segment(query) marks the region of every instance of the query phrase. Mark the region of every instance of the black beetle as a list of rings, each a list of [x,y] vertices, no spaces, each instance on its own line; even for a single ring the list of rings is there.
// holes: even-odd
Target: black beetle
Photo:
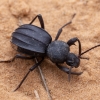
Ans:
[[[79,67],[80,63],[80,59],[82,59],[81,55],[82,55],[87,52],[99,46],[100,46],[100,45],[97,45],[89,49],[82,53],[81,50],[81,44],[80,40],[76,37],[71,39],[67,42],[59,41],[58,39],[61,33],[63,28],[68,25],[72,23],[72,20],[76,14],[73,14],[73,15],[70,21],[60,28],[56,36],[54,41],[52,41],[52,39],[48,32],[46,30],[45,32],[44,23],[42,16],[40,14],[36,16],[29,24],[25,24],[18,27],[12,34],[12,36],[11,43],[17,46],[17,50],[20,54],[15,55],[12,59],[4,61],[0,61],[0,63],[4,62],[6,63],[14,61],[17,58],[25,59],[29,59],[40,58],[39,62],[38,62],[30,68],[28,72],[24,77],[20,83],[15,90],[16,91],[22,84],[30,72],[34,70],[37,66],[41,64],[45,57],[48,56],[49,59],[54,63],[55,63],[58,68],[63,71],[69,74],[69,81],[70,79],[70,74],[76,75],[80,75],[84,72],[72,72],[71,70],[74,66],[75,68]],[[69,52],[70,50],[70,46],[74,45],[77,41],[79,45],[79,54],[77,55],[74,54]],[[38,18],[41,26],[41,28],[37,26],[31,24],[36,20],[34,19]],[[59,64],[66,62],[66,64],[70,66],[70,68],[65,67]],[[26,54],[29,56],[24,56],[20,53]]]

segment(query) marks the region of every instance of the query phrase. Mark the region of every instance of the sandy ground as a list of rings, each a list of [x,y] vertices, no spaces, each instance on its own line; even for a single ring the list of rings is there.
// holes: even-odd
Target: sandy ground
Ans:
[[[84,51],[93,46],[100,44],[100,1],[98,0],[44,0],[0,0],[0,60],[9,59],[13,57],[17,52],[11,47],[10,41],[12,32],[18,27],[19,19],[20,19],[25,23],[29,23],[32,19],[34,17],[38,14],[42,14],[45,24],[45,29],[49,32],[53,39],[54,39],[56,35],[59,28],[70,20],[72,15],[75,13],[77,14],[73,20],[73,23],[67,27],[64,28],[59,40],[68,41],[70,38],[77,37],[79,38],[82,44],[82,51]],[[77,76],[71,76],[71,80],[72,81],[68,82],[68,75],[57,68],[50,60],[46,59],[44,61],[41,65],[41,68],[43,72],[51,94],[52,98],[52,100],[99,100],[100,98],[100,48],[97,48],[93,50],[84,55],[84,57],[88,57],[90,58],[89,62],[88,60],[81,60],[81,64],[79,65],[81,66],[76,69],[72,69],[78,72],[80,71],[84,71],[83,75]],[[29,61],[18,59],[13,62],[8,64],[2,63],[0,65],[0,100],[48,100],[48,97],[46,92],[42,84],[42,83],[38,69],[36,69],[29,75],[27,79],[18,91],[14,92],[13,91],[19,83],[28,70],[34,63],[35,62],[31,60]],[[73,52],[77,54],[77,50],[78,50],[77,46],[72,46],[71,48],[71,52]],[[36,98],[35,93],[34,95],[34,90],[35,90],[39,93],[40,99]],[[37,19],[34,24],[39,26],[39,23]]]

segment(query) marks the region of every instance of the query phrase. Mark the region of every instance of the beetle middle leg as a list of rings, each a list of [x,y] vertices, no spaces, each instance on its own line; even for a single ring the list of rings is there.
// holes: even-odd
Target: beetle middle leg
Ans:
[[[34,57],[35,56],[26,57],[28,56],[23,56],[19,54],[15,55],[12,59],[1,61],[0,62],[1,63],[8,63],[13,62],[16,58],[25,59],[33,59]]]
[[[14,91],[15,91],[20,88],[20,87],[25,80],[29,74],[31,72],[37,67],[41,64],[44,59],[43,57],[41,60],[31,67],[24,77],[21,81],[20,83]]]
[[[67,44],[70,46],[75,45],[75,42],[78,42],[79,46],[79,51],[78,58],[79,56],[81,60],[82,59],[86,59],[89,60],[89,58],[85,57],[80,57],[80,56],[82,52],[82,49],[80,40],[76,37],[73,37],[75,38],[70,38],[72,39],[68,40]]]

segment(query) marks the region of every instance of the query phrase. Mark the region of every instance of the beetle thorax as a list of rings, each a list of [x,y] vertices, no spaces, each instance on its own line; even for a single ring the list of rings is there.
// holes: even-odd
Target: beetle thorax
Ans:
[[[57,63],[63,63],[66,59],[69,52],[69,47],[67,43],[62,41],[52,41],[49,45],[47,49],[47,56],[49,57],[52,62]]]

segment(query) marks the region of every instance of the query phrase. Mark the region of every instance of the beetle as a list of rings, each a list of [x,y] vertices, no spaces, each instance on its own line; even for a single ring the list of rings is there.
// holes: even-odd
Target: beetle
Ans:
[[[25,59],[29,59],[40,58],[39,61],[34,64],[29,70],[24,77],[20,83],[14,91],[16,91],[22,84],[30,72],[34,70],[37,66],[41,64],[46,56],[61,70],[65,72],[69,75],[68,78],[70,82],[70,76],[71,74],[76,75],[80,75],[84,72],[72,72],[71,70],[74,66],[75,68],[79,67],[80,63],[80,59],[82,59],[82,57],[81,56],[87,52],[95,48],[100,46],[100,44],[93,47],[83,52],[80,51],[82,51],[81,47],[81,43],[79,39],[76,37],[72,38],[66,42],[59,40],[58,39],[61,33],[62,33],[62,29],[66,26],[72,23],[72,19],[74,18],[76,14],[73,14],[73,15],[70,21],[61,27],[58,31],[54,41],[52,41],[52,38],[46,30],[45,31],[44,22],[41,14],[38,14],[29,24],[25,24],[20,26],[16,29],[15,30],[12,34],[11,39],[11,43],[15,45],[17,47],[17,51],[20,53],[16,55],[12,58],[13,59],[0,61],[0,63],[8,63],[13,62],[16,58]],[[74,54],[75,53],[70,53],[70,46],[74,45],[77,41],[79,45],[79,51],[78,55]],[[35,18],[38,18],[40,23],[41,27],[39,27],[31,24],[37,19]],[[69,67],[70,65],[70,68],[60,65],[65,62]],[[21,53],[28,55],[29,56],[22,55]],[[85,59],[87,59],[86,57]]]

